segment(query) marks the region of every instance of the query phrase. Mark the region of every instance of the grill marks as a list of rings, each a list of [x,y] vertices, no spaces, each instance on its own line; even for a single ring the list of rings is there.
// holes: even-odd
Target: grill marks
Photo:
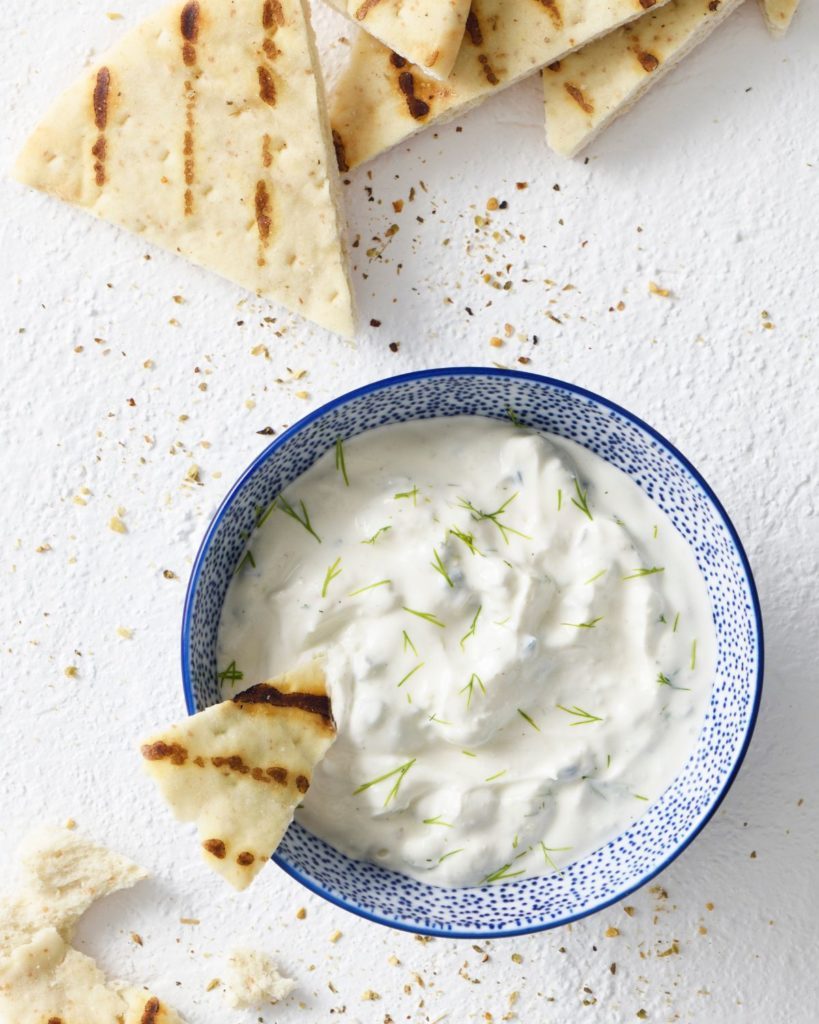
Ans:
[[[102,187],[106,180],[106,167],[107,145],[105,132],[107,127],[108,115],[109,94],[111,78],[110,70],[106,67],[102,67],[97,71],[92,99],[95,125],[99,133],[91,149],[94,160],[93,169],[97,186]]]
[[[654,72],[660,66],[660,60],[653,54],[647,51],[641,50],[639,48],[635,51],[635,55],[642,68],[648,73]]]
[[[269,246],[272,224],[271,198],[265,180],[259,180],[256,185],[255,200],[255,214],[259,240],[259,254],[257,258],[257,265],[264,266],[267,262],[263,251]]]
[[[364,0],[355,12],[355,16],[358,21],[363,21],[367,16],[369,12],[381,2],[381,0]]]
[[[562,14],[559,8],[556,0],[537,0],[545,9],[549,15],[555,28],[560,30],[564,25]]]
[[[590,115],[594,113],[594,106],[584,95],[580,88],[571,83],[565,83],[564,88],[569,95],[581,108],[584,112]]]
[[[191,69],[191,77],[184,82],[185,108],[185,128],[183,140],[184,177],[185,184],[184,201],[184,215],[190,216],[194,209],[193,186],[195,182],[195,138],[197,94],[194,81],[200,76],[196,45],[199,39],[200,25],[200,4],[195,0],[191,0],[182,9],[180,16],[180,32],[183,40],[182,49],[182,59],[185,66]]]
[[[474,8],[470,8],[466,23],[466,35],[473,46],[478,47],[482,46],[484,41],[482,29],[474,10]],[[486,53],[480,53],[477,59],[483,73],[490,85],[495,85],[499,84],[499,79],[494,70]],[[548,0],[541,0],[545,4]]]
[[[215,838],[205,840],[202,844],[203,848],[210,854],[218,859],[224,859],[226,856],[226,845],[222,839]]]
[[[277,89],[273,71],[267,64],[276,60],[280,53],[275,43],[275,36],[279,28],[285,26],[285,15],[281,0],[264,0],[261,7],[261,24],[264,34],[261,44],[261,61],[257,67],[260,99],[271,108],[277,105]],[[269,181],[261,178],[256,183],[254,201],[255,217],[258,236],[258,247],[257,264],[260,268],[267,263],[265,251],[270,246],[273,229],[273,207]],[[261,145],[261,163],[266,170],[273,165],[273,141],[271,135],[263,134]]]
[[[233,702],[241,705],[248,704],[266,704],[273,707],[288,708],[295,708],[308,713],[317,715],[325,720],[327,724],[333,727],[333,722],[329,696],[302,692],[283,692],[269,683],[262,683],[253,686],[234,697]]]
[[[159,1000],[152,996],[145,1004],[143,1013],[141,1019],[140,1024],[156,1024],[161,1007]]]
[[[261,99],[271,107],[275,107],[277,97],[275,83],[272,75],[269,69],[262,65],[257,68],[259,87],[259,94]]]
[[[408,63],[406,59],[392,51],[389,58],[391,67],[400,70],[397,80],[397,85],[400,92],[404,97],[410,114],[415,120],[421,120],[429,114],[430,108],[428,103],[415,95],[415,79],[411,71],[405,69]],[[346,165],[346,159],[343,154],[343,143],[341,139],[337,139],[334,133],[334,142],[336,146],[337,159],[341,170],[349,169]],[[342,152],[339,157],[339,148]],[[342,161],[346,166],[341,166]]]

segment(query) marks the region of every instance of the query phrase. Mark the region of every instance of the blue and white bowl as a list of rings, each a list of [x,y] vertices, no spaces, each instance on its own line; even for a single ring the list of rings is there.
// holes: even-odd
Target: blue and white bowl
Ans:
[[[209,527],[194,564],[185,604],[182,641],[184,690],[191,714],[219,700],[215,655],[218,625],[226,591],[259,511],[337,442],[384,424],[465,414],[504,419],[510,407],[524,424],[577,441],[629,475],[665,511],[693,549],[710,596],[717,637],[717,662],[708,711],[695,749],[674,783],[628,831],[557,873],[478,888],[446,889],[428,885],[369,863],[350,860],[295,823],[291,826],[273,860],[308,888],[341,907],[380,923],[420,933],[467,938],[521,934],[564,924],[605,907],[647,882],[679,855],[709,820],[734,780],[746,752],[757,716],[762,685],[763,643],[759,605],[749,564],[734,528],[709,485],[678,451],[648,425],[615,404],[573,385],[527,373],[475,368],[422,371],[381,381],[351,392],[310,414],[270,444],[234,485]]]

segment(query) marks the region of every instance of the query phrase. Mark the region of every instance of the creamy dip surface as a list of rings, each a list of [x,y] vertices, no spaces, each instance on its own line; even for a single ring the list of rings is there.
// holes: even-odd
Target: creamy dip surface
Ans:
[[[226,697],[312,657],[324,656],[339,737],[318,769],[297,820],[341,851],[440,886],[468,886],[555,871],[613,838],[646,811],[672,781],[692,752],[709,697],[716,648],[710,602],[691,550],[663,512],[626,475],[576,443],[484,417],[457,417],[381,427],[335,446],[264,511],[226,596],[218,638],[218,668]]]

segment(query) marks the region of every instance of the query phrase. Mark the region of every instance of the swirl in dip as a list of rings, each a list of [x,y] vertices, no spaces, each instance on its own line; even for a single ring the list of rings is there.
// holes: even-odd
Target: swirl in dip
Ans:
[[[218,639],[218,668],[226,697],[313,656],[324,655],[339,737],[318,770],[297,820],[349,856],[367,859],[436,885],[467,886],[553,871],[615,837],[660,797],[691,753],[707,705],[716,649],[709,599],[692,551],[661,509],[626,475],[576,443],[495,420],[466,416],[380,427],[339,445],[320,459],[263,512],[225,599]]]

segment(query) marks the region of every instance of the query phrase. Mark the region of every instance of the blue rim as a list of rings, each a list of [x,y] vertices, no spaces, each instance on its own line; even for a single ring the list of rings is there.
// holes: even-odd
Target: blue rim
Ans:
[[[655,869],[627,889],[591,908],[552,922],[496,932],[455,932],[433,927],[417,927],[371,913],[336,896],[300,873],[276,854],[272,858],[277,865],[306,888],[331,903],[366,920],[410,933],[453,939],[500,938],[527,935],[572,923],[615,904],[649,882],[667,868],[695,839],[717,811],[733,784],[746,756],[757,722],[762,694],[764,670],[764,639],[761,612],[756,585],[749,561],[733,523],[712,488],[688,459],[660,433],[644,421],[618,404],[582,387],[554,378],[528,372],[478,367],[452,367],[416,371],[379,380],[345,393],[310,413],[280,435],[257,456],[232,487],[218,509],[201,543],[194,562],[185,597],[181,642],[183,687],[188,714],[196,714],[189,664],[190,636],[194,596],[203,564],[213,537],[225,515],[245,483],[276,450],[305,427],[334,409],[362,396],[406,382],[431,378],[469,375],[537,381],[596,402],[625,418],[654,439],[676,459],[708,498],[723,521],[739,557],[750,590],[758,655],[753,706],[742,748],[728,779],[707,814],[690,835]]]

